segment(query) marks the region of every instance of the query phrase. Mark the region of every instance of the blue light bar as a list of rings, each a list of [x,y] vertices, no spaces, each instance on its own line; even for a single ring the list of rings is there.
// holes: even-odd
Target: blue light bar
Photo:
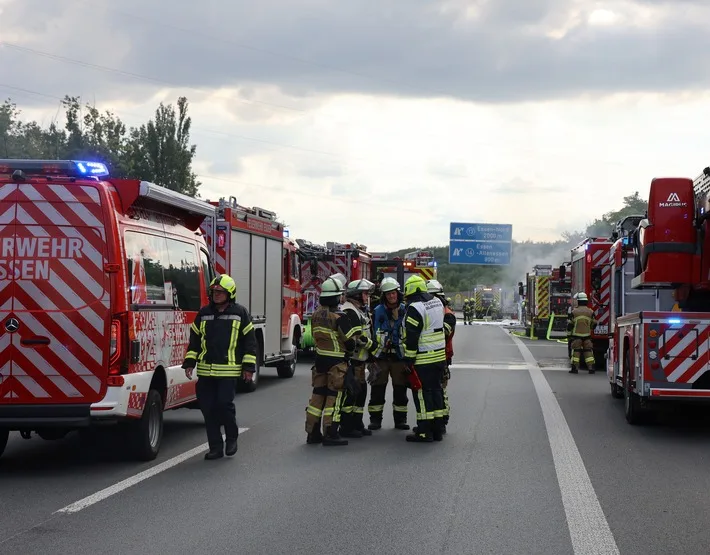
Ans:
[[[110,174],[106,165],[100,162],[84,161],[72,161],[76,166],[78,171],[83,175],[99,177],[105,177],[110,175]]]
[[[625,245],[629,245],[629,237],[624,237],[622,240],[622,244]]]
[[[671,324],[679,324],[681,323],[681,319],[673,318],[669,319],[668,318],[668,323]]]

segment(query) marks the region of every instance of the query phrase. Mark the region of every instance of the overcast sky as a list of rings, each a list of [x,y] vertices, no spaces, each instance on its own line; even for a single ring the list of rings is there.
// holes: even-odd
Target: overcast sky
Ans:
[[[364,243],[372,250],[447,244],[450,221],[513,223],[514,239],[555,240],[563,230],[579,229],[604,212],[620,207],[622,197],[638,189],[645,198],[652,177],[664,175],[696,176],[710,161],[710,96],[706,91],[710,77],[709,0],[249,0],[0,0],[0,98],[12,97],[23,109],[26,117],[48,123],[58,114],[59,97],[70,93],[117,112],[129,126],[144,123],[161,100],[172,103],[182,94],[189,98],[203,197],[236,196],[240,203],[275,210],[296,238]]]

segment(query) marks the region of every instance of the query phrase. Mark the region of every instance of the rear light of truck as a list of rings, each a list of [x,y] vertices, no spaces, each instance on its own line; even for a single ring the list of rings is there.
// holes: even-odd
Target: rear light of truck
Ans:
[[[108,386],[120,386],[124,385],[124,379],[122,375],[128,373],[128,350],[126,345],[128,336],[127,321],[126,314],[116,315],[111,321],[109,347],[109,369]]]
[[[111,323],[110,336],[110,349],[109,353],[110,357],[110,363],[114,363],[118,357],[120,353],[121,329],[120,321],[118,319],[114,319]]]

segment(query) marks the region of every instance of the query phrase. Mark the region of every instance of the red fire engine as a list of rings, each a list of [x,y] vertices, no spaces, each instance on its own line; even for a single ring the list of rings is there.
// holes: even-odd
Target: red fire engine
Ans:
[[[301,272],[303,315],[303,332],[301,336],[300,347],[305,350],[313,348],[314,344],[310,326],[310,320],[313,312],[317,309],[321,285],[328,276],[339,273],[345,276],[348,282],[358,279],[371,279],[370,268],[371,257],[364,245],[353,243],[344,244],[329,242],[324,246],[315,244],[303,239],[296,239],[301,260]]]
[[[426,280],[437,279],[437,263],[432,252],[421,250],[417,250],[406,254],[402,257],[391,256],[387,253],[372,253],[371,264],[371,274],[378,283],[385,277],[392,277],[398,280],[402,288],[409,277],[414,274],[419,274]]]
[[[289,378],[294,375],[297,361],[297,353],[302,331],[301,327],[302,309],[298,247],[294,242],[285,237],[283,224],[277,221],[275,213],[257,207],[249,208],[239,205],[234,197],[210,203],[216,207],[215,217],[205,219],[202,229],[212,250],[216,272],[229,274],[235,279],[237,286],[237,301],[249,310],[253,320],[258,344],[257,368],[252,382],[240,382],[240,390],[253,391],[257,388],[261,366],[275,367],[280,378]]]
[[[610,333],[609,328],[610,312],[611,272],[609,264],[609,254],[612,243],[611,239],[599,238],[587,238],[571,251],[571,296],[581,292],[585,293],[589,299],[588,306],[593,310],[597,324],[591,335],[595,360],[595,367],[601,369],[605,368],[605,359],[608,348]]]
[[[640,423],[660,401],[710,401],[710,260],[706,254],[708,247],[708,194],[710,190],[710,167],[694,181],[687,178],[655,178],[651,184],[647,217],[639,220],[635,229],[623,231],[615,246],[613,268],[623,286],[615,290],[614,304],[615,328],[607,372],[613,396],[625,398],[625,417],[630,424]],[[674,311],[674,295],[681,301]]]

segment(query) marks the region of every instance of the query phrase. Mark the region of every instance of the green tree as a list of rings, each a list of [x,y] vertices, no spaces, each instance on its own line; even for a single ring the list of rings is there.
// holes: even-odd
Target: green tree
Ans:
[[[192,170],[192,163],[196,154],[196,145],[190,145],[191,119],[188,115],[188,100],[184,97],[179,97],[177,104],[177,113],[172,105],[165,106],[162,102],[155,113],[155,119],[139,127],[131,130],[127,152],[128,172],[165,187],[195,197],[200,185],[195,174]]]

